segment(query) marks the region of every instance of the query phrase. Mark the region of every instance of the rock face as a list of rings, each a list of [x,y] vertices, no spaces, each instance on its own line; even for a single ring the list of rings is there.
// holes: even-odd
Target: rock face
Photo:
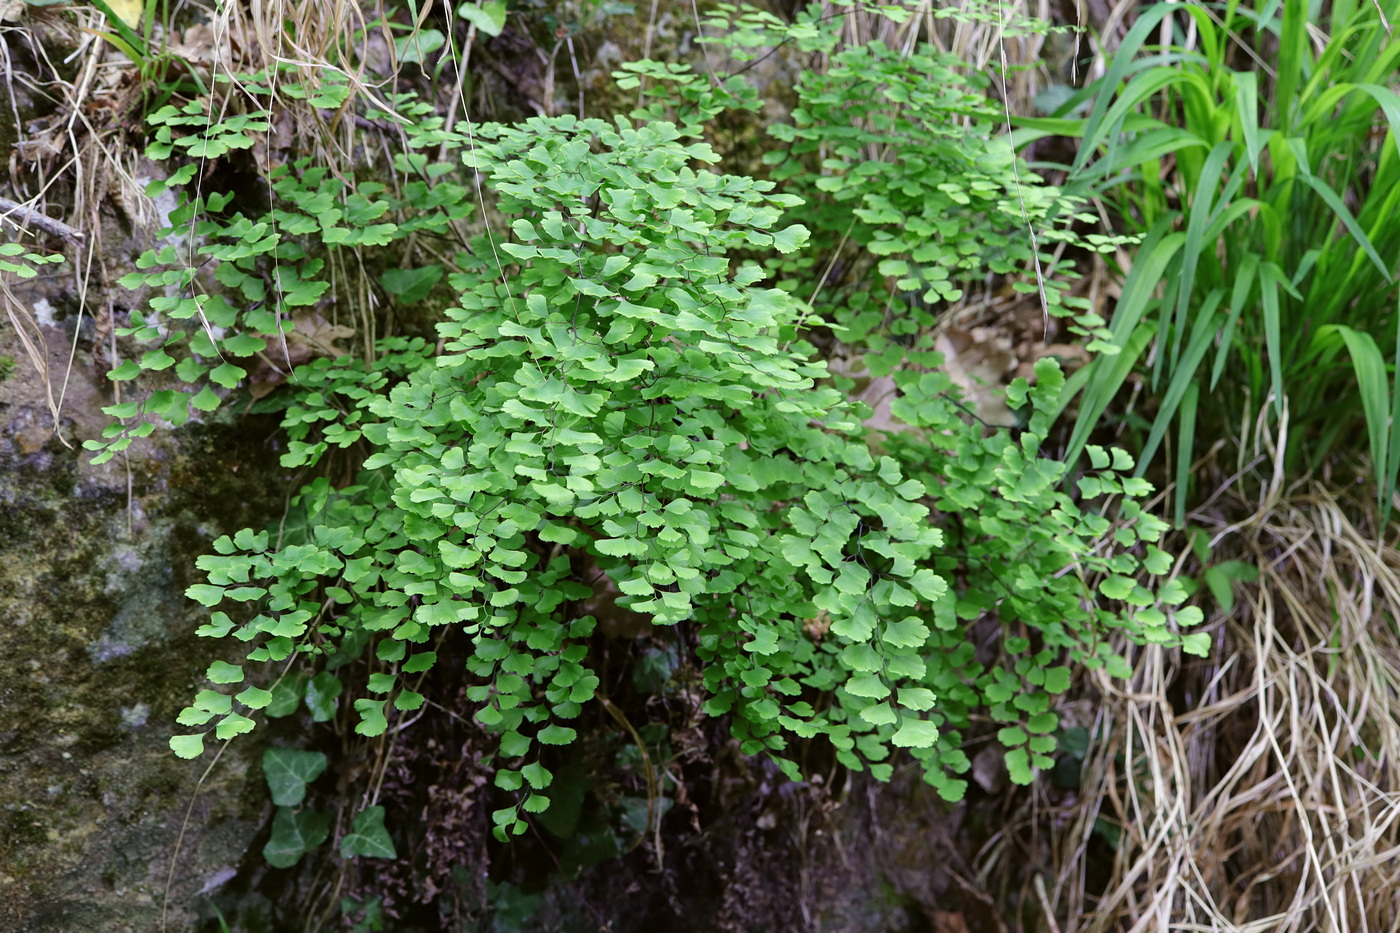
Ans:
[[[213,646],[194,637],[196,605],[183,598],[197,558],[213,536],[280,510],[283,485],[265,441],[272,425],[242,421],[237,430],[221,425],[190,425],[96,468],[78,444],[100,432],[112,396],[74,314],[65,318],[38,307],[55,323],[44,327],[53,382],[61,385],[75,335],[78,345],[60,420],[71,449],[54,436],[43,381],[26,359],[10,325],[0,331],[0,572],[0,831],[0,931],[159,930],[169,877],[168,930],[190,930],[204,896],[230,878],[267,814],[250,741],[235,742],[200,783],[210,757],[190,763],[173,757],[166,744],[177,714],[202,680]],[[43,293],[16,292],[31,312]]]

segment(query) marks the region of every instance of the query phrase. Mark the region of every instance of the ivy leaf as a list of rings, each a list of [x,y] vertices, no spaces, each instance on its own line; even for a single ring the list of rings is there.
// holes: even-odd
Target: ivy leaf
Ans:
[[[403,304],[414,304],[426,298],[436,284],[442,279],[444,272],[442,265],[432,264],[410,269],[394,269],[385,271],[381,278],[381,283],[387,292],[393,295]]]
[[[349,859],[360,857],[391,859],[398,858],[395,846],[384,825],[384,806],[373,806],[367,808],[355,817],[353,824],[353,831],[342,838],[340,846],[341,857]]]
[[[337,699],[343,690],[343,683],[332,673],[323,671],[314,676],[307,686],[305,694],[305,702],[314,722],[329,722],[334,718],[337,706]]]
[[[316,779],[327,768],[328,760],[323,753],[296,749],[268,748],[263,753],[263,770],[273,803],[282,807],[298,807],[305,798],[307,784]]]
[[[308,852],[322,844],[329,835],[330,821],[326,815],[310,809],[294,810],[285,806],[278,809],[272,825],[270,838],[263,848],[263,858],[272,866],[278,868],[288,868],[294,865]]]
[[[505,0],[487,0],[479,5],[468,0],[458,8],[458,14],[479,31],[491,37],[498,37],[503,30],[507,12]]]
[[[271,691],[271,699],[262,711],[268,718],[279,718],[294,714],[301,703],[306,685],[305,679],[285,677],[275,683]]]

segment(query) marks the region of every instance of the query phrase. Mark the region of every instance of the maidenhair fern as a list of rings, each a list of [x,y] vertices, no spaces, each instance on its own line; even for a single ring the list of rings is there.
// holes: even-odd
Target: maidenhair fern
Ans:
[[[438,345],[405,336],[376,341],[373,353],[300,364],[283,410],[287,468],[335,467],[348,485],[313,478],[273,530],[245,529],[217,540],[188,594],[212,611],[198,633],[229,645],[179,722],[195,730],[170,742],[186,758],[255,727],[255,715],[334,719],[341,696],[352,697],[359,734],[377,736],[428,702],[414,687],[437,664],[440,635],[459,630],[471,646],[463,672],[476,721],[496,735],[496,784],[513,802],[494,813],[498,834],[519,833],[551,800],[544,748],[575,741],[574,720],[597,693],[595,620],[584,607],[607,590],[622,607],[678,632],[699,670],[706,714],[724,718],[745,753],[767,755],[794,778],[793,740],[824,738],[844,765],[886,779],[903,749],[947,799],[964,793],[963,731],[978,715],[997,721],[1012,777],[1022,783],[1050,764],[1058,721],[1049,706],[1079,665],[1129,672],[1104,639],[1110,631],[1203,653],[1207,637],[1178,632],[1201,617],[1177,582],[1152,585],[1172,564],[1153,543],[1164,529],[1133,501],[1148,491],[1125,453],[1093,448],[1075,499],[1065,491],[1066,467],[1039,454],[1065,381],[1051,360],[1008,390],[1021,427],[991,430],[967,418],[927,339],[935,307],[959,298],[957,280],[1022,272],[1034,256],[1016,232],[1066,206],[1055,191],[1017,173],[1010,149],[957,123],[989,116],[978,95],[931,52],[900,58],[873,46],[836,53],[826,73],[804,75],[792,126],[777,129],[776,182],[721,173],[703,136],[708,119],[758,100],[741,79],[710,83],[682,66],[640,63],[621,73],[624,88],[650,83],[633,121],[547,118],[454,131],[408,96],[365,114],[403,129],[390,186],[301,160],[272,172],[266,210],[244,211],[230,192],[212,190],[191,161],[162,183],[181,199],[163,238],[123,283],[151,294],[120,336],[128,358],[109,374],[140,389],[108,412],[121,421],[88,445],[106,459],[157,426],[218,408],[227,392],[247,382],[252,359],[281,360],[298,309],[325,305],[344,260],[385,262],[385,247],[421,234],[472,245],[437,264],[383,271],[383,290],[404,304],[452,289],[458,301],[437,319]],[[244,82],[251,109],[217,118],[207,102],[157,111],[152,157],[223,158],[264,130],[271,84]],[[289,866],[328,836],[329,820],[301,803],[324,758],[275,749],[264,768],[278,809],[266,857]],[[807,338],[828,324],[866,353],[870,373],[893,379],[892,434],[867,429],[868,409],[845,398]],[[366,808],[341,840],[342,856],[393,856],[382,807]],[[871,260],[815,309],[805,302],[845,236]],[[779,38],[802,51],[834,52],[829,25],[806,13]],[[279,85],[278,92],[353,107],[343,83]],[[771,40],[776,19],[736,17],[735,47]],[[479,180],[492,229],[464,235]],[[999,626],[1003,636],[993,657],[973,650],[974,627]],[[357,660],[370,668],[365,683],[343,681]],[[1102,323],[1085,315],[1075,324],[1091,338]]]
[[[363,439],[373,446],[354,485],[335,490],[322,478],[301,492],[303,522],[279,541],[245,529],[198,562],[210,579],[189,592],[216,612],[201,633],[246,642],[248,662],[284,662],[297,653],[343,660],[370,651],[369,697],[355,700],[361,734],[374,735],[425,701],[407,681],[438,662],[429,644],[444,625],[464,629],[473,645],[466,671],[478,721],[499,735],[497,785],[518,798],[495,815],[500,832],[523,832],[522,814],[547,808],[550,777],[539,748],[574,741],[572,722],[599,687],[588,661],[595,620],[579,608],[595,591],[582,577],[586,563],[602,568],[623,606],[666,626],[680,625],[702,665],[707,714],[727,717],[745,752],[769,754],[793,777],[797,767],[783,754],[794,737],[826,736],[846,765],[888,777],[892,749],[908,747],[944,796],[960,796],[968,763],[957,731],[980,708],[1001,720],[1014,776],[1025,781],[1055,745],[1048,695],[1068,687],[1066,660],[1104,664],[1103,632],[1116,625],[1153,642],[1178,640],[1129,547],[1162,531],[1130,506],[1116,527],[1058,491],[1064,467],[1037,455],[1061,381],[1053,362],[1039,365],[1036,387],[1013,386],[1013,402],[1035,408],[1019,438],[965,423],[933,354],[909,355],[894,412],[915,432],[879,440],[861,426],[869,411],[842,398],[796,327],[808,309],[788,292],[764,286],[761,266],[731,254],[800,249],[808,232],[781,219],[795,201],[766,182],[705,171],[715,154],[665,122],[644,126],[564,117],[479,129],[468,158],[494,192],[510,236],[493,244],[503,264],[457,278],[462,298],[440,326],[442,354],[399,343],[393,356],[406,379],[371,378],[360,363],[323,363],[306,371],[305,400],[287,413],[291,464],[313,464],[328,447]],[[251,712],[278,700],[245,666],[216,662],[209,677],[242,692],[204,691],[180,719],[226,738],[252,728]],[[1007,641],[1013,664],[987,669],[974,659],[968,623],[996,611],[1020,634]],[[1105,454],[1095,493],[1141,494],[1146,484],[1114,478],[1131,463]],[[1086,581],[1101,573],[1126,582],[1124,614],[1101,607]],[[174,739],[177,753],[198,754],[201,734]],[[1105,556],[1099,542],[1113,530],[1124,549]],[[1148,570],[1166,569],[1151,549]]]

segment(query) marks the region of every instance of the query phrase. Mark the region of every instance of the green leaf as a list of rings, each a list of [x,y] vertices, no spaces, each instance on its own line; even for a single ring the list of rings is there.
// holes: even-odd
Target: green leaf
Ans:
[[[1211,635],[1204,633],[1192,633],[1181,636],[1181,647],[1185,653],[1201,657],[1208,657],[1211,649]]]
[[[537,739],[542,743],[552,745],[566,745],[575,741],[577,735],[574,729],[552,723],[538,732]]]
[[[1005,759],[1009,775],[1013,783],[1020,785],[1029,785],[1033,779],[1033,773],[1030,766],[1028,749],[1022,747],[1006,750]]]
[[[337,699],[343,690],[343,683],[331,672],[321,672],[314,676],[307,686],[305,694],[306,706],[314,722],[328,722],[334,719],[337,707]]]
[[[201,755],[204,749],[203,744],[204,734],[172,736],[169,741],[170,748],[177,756],[186,759],[192,759]]]
[[[225,613],[217,612],[211,613],[210,622],[196,630],[196,636],[221,638],[228,634],[233,628],[233,623]]]
[[[926,720],[912,718],[905,716],[900,727],[891,738],[892,744],[898,747],[928,748],[936,744],[939,734],[938,728],[932,723]]]
[[[910,648],[921,647],[927,643],[930,635],[929,630],[923,621],[917,617],[911,616],[896,623],[887,624],[881,639],[892,646],[903,648]]]
[[[271,692],[255,686],[250,686],[236,695],[235,699],[250,709],[257,710],[265,708],[271,701],[273,696]]]
[[[247,376],[247,371],[226,361],[209,373],[209,379],[215,383],[225,388],[235,388],[241,380]]]
[[[1001,744],[1008,747],[1021,745],[1025,743],[1028,737],[1025,731],[1021,728],[1012,726],[1003,728],[998,732],[998,739]]]
[[[384,711],[386,702],[367,699],[355,700],[353,706],[360,716],[360,721],[355,728],[355,733],[371,737],[381,735],[387,730],[387,721]]]
[[[889,695],[890,689],[878,675],[872,674],[866,674],[850,678],[845,685],[846,691],[854,695],[879,700],[883,699]]]
[[[1042,685],[1047,692],[1053,694],[1061,694],[1067,691],[1071,684],[1071,670],[1066,667],[1049,667],[1044,670],[1044,681]]]
[[[207,679],[214,683],[221,684],[241,683],[245,676],[242,667],[215,660],[208,668],[206,674]]]
[[[353,824],[353,831],[341,839],[340,852],[342,857],[348,859],[361,857],[391,859],[398,858],[395,846],[384,825],[385,810],[383,806],[373,806],[367,808],[355,817]]]
[[[251,356],[266,349],[267,343],[263,338],[245,333],[238,333],[221,341],[224,350],[234,356],[241,357]]]
[[[442,265],[432,264],[410,269],[397,269],[387,270],[381,277],[381,283],[387,292],[393,295],[403,304],[413,304],[426,298],[436,284],[442,279],[444,272]]]
[[[311,809],[294,810],[287,807],[279,807],[273,821],[270,838],[263,848],[263,858],[272,866],[278,868],[289,868],[296,864],[305,854],[321,845],[329,837],[330,821],[327,816]]]
[[[188,587],[185,591],[186,597],[196,601],[207,607],[215,606],[223,600],[225,591],[223,587],[206,584],[195,584]]]
[[[228,740],[237,735],[249,733],[253,730],[254,724],[252,720],[237,713],[229,713],[222,718],[215,728],[216,737],[221,740]]]
[[[212,391],[210,387],[206,385],[201,390],[190,399],[190,404],[201,411],[208,412],[215,410],[221,403],[220,397]]]
[[[305,680],[284,677],[275,683],[271,691],[271,699],[262,711],[268,718],[279,718],[291,715],[296,712],[302,701],[305,688]]]
[[[1126,599],[1136,588],[1136,584],[1133,579],[1125,576],[1115,575],[1106,578],[1099,583],[1099,591],[1109,599],[1120,600]]]
[[[107,377],[113,381],[128,381],[137,377],[141,372],[141,367],[135,360],[125,360],[121,364],[107,372]]]
[[[801,248],[807,241],[810,236],[810,230],[801,224],[794,224],[784,229],[773,233],[773,244],[775,249],[782,253],[791,253]]]
[[[274,804],[283,807],[298,807],[305,798],[307,784],[316,779],[327,768],[328,758],[320,752],[278,748],[269,748],[264,751],[262,762],[264,775]]]
[[[503,32],[507,11],[505,0],[485,0],[485,2],[475,3],[469,0],[458,7],[458,14],[479,31],[491,37],[497,37]]]
[[[538,790],[546,788],[550,785],[554,776],[542,765],[537,762],[533,762],[521,768],[521,774],[531,787]]]
[[[941,598],[947,591],[947,584],[943,579],[932,571],[927,569],[920,569],[915,572],[910,581],[915,590],[923,598],[932,602]]]

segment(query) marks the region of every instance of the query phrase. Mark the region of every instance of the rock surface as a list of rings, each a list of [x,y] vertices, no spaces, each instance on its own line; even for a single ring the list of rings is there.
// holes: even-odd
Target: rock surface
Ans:
[[[11,326],[0,329],[0,356],[15,360],[0,386],[0,657],[0,865],[0,931],[159,930],[169,877],[168,930],[192,929],[202,897],[229,879],[265,818],[262,781],[248,779],[257,749],[252,739],[234,743],[201,784],[207,762],[175,759],[166,745],[177,714],[200,682],[212,648],[194,637],[198,606],[183,598],[196,560],[212,536],[280,508],[280,482],[271,475],[276,461],[262,441],[270,431],[192,424],[97,468],[78,444],[101,431],[112,397],[74,314],[43,328],[54,385],[61,385],[75,334],[79,342],[63,403],[61,426],[71,448],[55,437],[42,379],[26,359]],[[15,291],[31,312],[43,293]]]

